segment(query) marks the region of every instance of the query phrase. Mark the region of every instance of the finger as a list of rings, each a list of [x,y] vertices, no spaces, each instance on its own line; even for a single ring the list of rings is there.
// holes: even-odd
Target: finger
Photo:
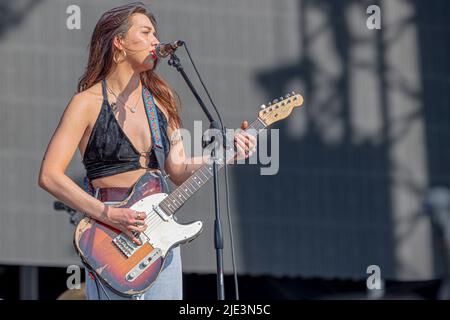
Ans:
[[[244,130],[248,127],[248,122],[247,121],[243,121],[241,125],[241,129]]]
[[[257,144],[256,141],[252,140],[249,140],[249,148],[251,149],[255,148]]]
[[[131,225],[127,227],[129,229],[127,230],[133,231],[140,232],[138,233],[145,231],[147,229],[147,225],[138,226],[132,225]]]
[[[130,226],[141,226],[145,225],[145,221],[141,220],[134,219],[130,224]]]
[[[246,133],[242,133],[253,143],[257,143],[255,142],[257,141],[255,136],[247,132],[244,132]]]
[[[242,157],[246,156],[244,148],[243,149],[240,145],[236,145],[237,151],[237,155],[240,157]]]
[[[235,139],[236,141],[240,141],[246,145],[248,144],[250,140],[244,135],[242,134],[237,134]]]
[[[252,149],[254,147],[255,143],[249,136],[245,136],[243,140],[244,143],[247,148]]]
[[[247,148],[246,143],[239,139],[237,140],[236,141],[237,146],[239,146],[244,150]]]
[[[244,136],[243,136],[242,132],[236,132],[235,136],[234,134],[234,139],[243,139]]]
[[[257,144],[256,143],[252,143],[252,141],[249,145],[249,149],[252,150],[256,150]]]
[[[142,243],[132,232],[127,230],[126,233],[126,234],[132,241],[134,243],[138,245],[141,245]]]
[[[245,150],[244,147],[243,147],[238,143],[236,143],[236,150],[239,154],[243,154],[245,153],[244,150]]]
[[[244,132],[242,133],[243,139],[244,141],[249,144],[254,143],[256,142],[256,138],[252,135],[250,133]]]
[[[145,220],[147,218],[147,214],[144,212],[140,212],[140,216],[139,219],[141,220]]]
[[[244,132],[243,135],[245,136],[245,140],[246,139],[251,143],[256,144],[257,141],[255,136],[247,132]]]
[[[145,212],[135,211],[134,210],[133,218],[137,219],[138,220],[145,220],[145,219],[147,216]]]

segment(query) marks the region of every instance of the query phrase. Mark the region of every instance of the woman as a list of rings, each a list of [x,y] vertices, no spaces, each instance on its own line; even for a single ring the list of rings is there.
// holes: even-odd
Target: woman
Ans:
[[[208,160],[207,156],[196,158],[187,158],[181,140],[174,134],[181,125],[177,102],[169,86],[153,71],[157,63],[155,49],[158,44],[155,19],[143,3],[134,3],[109,10],[102,15],[93,32],[87,68],[78,85],[78,92],[69,103],[50,142],[43,159],[39,176],[39,185],[51,194],[71,207],[125,233],[135,242],[140,243],[135,235],[146,230],[145,213],[125,208],[118,208],[110,205],[126,198],[136,181],[150,170],[158,179],[162,178],[152,146],[151,134],[141,93],[144,86],[152,94],[156,105],[166,159],[164,167],[174,184],[179,185]],[[139,299],[182,299],[182,277],[180,251],[177,247],[169,252],[164,269],[151,288],[142,295],[133,297]],[[66,175],[65,171],[77,147],[83,159],[90,186],[96,193],[86,192]],[[86,278],[86,294],[88,299],[126,299],[107,288],[90,273]],[[241,159],[250,156],[256,144],[255,138],[245,133],[236,134],[234,141]],[[246,129],[247,123],[243,121],[242,128]]]

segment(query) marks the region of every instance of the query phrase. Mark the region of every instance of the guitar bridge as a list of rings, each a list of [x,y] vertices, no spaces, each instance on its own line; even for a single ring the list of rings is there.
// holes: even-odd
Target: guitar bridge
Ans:
[[[113,242],[120,251],[128,258],[132,256],[137,249],[139,249],[140,245],[135,244],[132,240],[122,233],[117,236],[117,237],[113,239]],[[142,239],[140,239],[142,244],[143,243]]]

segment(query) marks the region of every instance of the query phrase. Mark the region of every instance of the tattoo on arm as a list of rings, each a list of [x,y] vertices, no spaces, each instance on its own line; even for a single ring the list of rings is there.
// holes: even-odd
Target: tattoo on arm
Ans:
[[[179,131],[180,130],[175,130],[172,134],[171,138],[170,139],[170,144],[173,145],[174,145],[179,142],[182,141],[182,137]]]

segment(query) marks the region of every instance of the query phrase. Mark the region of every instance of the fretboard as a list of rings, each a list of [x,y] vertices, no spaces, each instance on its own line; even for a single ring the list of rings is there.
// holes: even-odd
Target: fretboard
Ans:
[[[167,214],[172,215],[191,197],[213,177],[213,163],[209,164],[206,164],[197,169],[194,173],[159,204],[159,205]],[[264,123],[258,118],[252,123],[249,126],[245,131],[256,132],[256,136],[259,134],[259,130],[266,127]],[[230,151],[227,150],[227,154],[226,159],[233,161],[235,153],[234,149]],[[220,160],[218,162],[218,171],[224,166],[225,162]]]

